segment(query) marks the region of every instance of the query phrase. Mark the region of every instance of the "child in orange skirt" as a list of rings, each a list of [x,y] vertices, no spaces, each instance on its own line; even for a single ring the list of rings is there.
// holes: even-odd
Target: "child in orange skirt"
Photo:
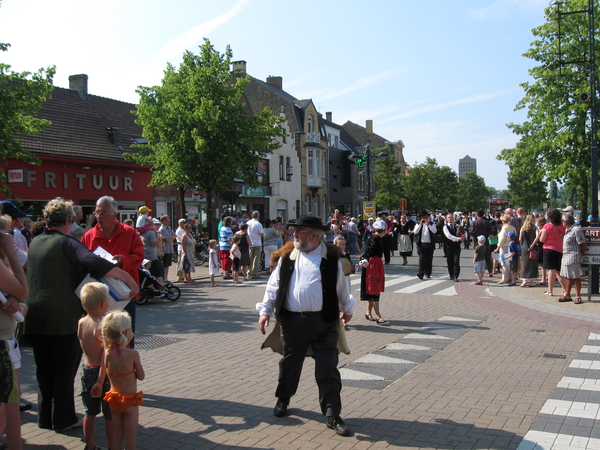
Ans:
[[[143,380],[145,376],[144,370],[141,364],[139,352],[127,347],[134,336],[131,326],[131,318],[127,312],[122,311],[109,313],[102,321],[102,331],[105,349],[105,366],[111,385],[111,390],[107,392],[104,398],[109,404],[112,413],[114,430],[113,437],[113,442],[110,442],[110,449],[122,449],[125,440],[127,450],[132,450],[136,448],[136,436],[139,414],[139,406],[143,403],[142,396],[143,392],[137,392],[137,380]]]

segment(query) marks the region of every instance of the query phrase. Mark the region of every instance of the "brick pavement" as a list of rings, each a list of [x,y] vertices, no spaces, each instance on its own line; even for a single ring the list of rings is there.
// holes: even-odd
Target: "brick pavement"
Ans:
[[[596,314],[600,298],[583,305],[559,304],[541,295],[542,288],[509,288],[490,284],[488,277],[484,286],[472,286],[471,251],[463,252],[463,282],[455,284],[458,295],[451,296],[417,292],[409,294],[386,292],[382,297],[382,314],[391,323],[384,327],[365,320],[360,302],[347,335],[352,354],[340,356],[340,366],[348,365],[447,316],[476,317],[483,321],[380,391],[345,385],[342,393],[344,418],[354,431],[353,437],[341,438],[326,428],[319,411],[312,359],[306,362],[298,392],[290,404],[290,416],[277,420],[272,414],[278,355],[258,349],[263,338],[257,330],[254,304],[262,299],[265,280],[234,286],[223,280],[220,288],[208,288],[205,268],[198,269],[198,285],[182,285],[182,298],[175,303],[154,299],[138,309],[138,337],[143,345],[142,360],[148,377],[138,387],[144,391],[145,403],[140,409],[138,449],[223,449],[227,448],[286,449],[358,449],[369,448],[516,449],[562,378],[572,360],[587,341],[590,329],[597,329],[600,319]],[[22,414],[25,449],[83,449],[81,429],[61,435],[37,428],[35,411]],[[30,349],[23,349],[22,397],[35,402],[34,364]],[[392,276],[415,275],[416,257],[410,258],[408,267],[399,265],[397,256],[386,270]],[[433,279],[446,279],[445,261],[437,249]],[[106,448],[102,418],[97,418],[97,444]],[[547,357],[543,355],[564,355],[564,359]]]

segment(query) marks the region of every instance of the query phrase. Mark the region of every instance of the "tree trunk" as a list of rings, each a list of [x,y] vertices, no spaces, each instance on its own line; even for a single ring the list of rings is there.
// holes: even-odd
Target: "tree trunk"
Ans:
[[[179,187],[180,203],[181,207],[181,211],[182,217],[187,219],[187,211],[185,203],[185,193],[186,189],[183,187]]]
[[[213,208],[214,210],[213,202],[213,192],[207,192],[206,213],[207,223],[208,235],[210,240],[215,238],[213,218]]]

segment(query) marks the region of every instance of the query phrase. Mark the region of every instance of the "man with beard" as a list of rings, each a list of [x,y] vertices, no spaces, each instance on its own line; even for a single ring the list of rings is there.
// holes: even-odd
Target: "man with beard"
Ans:
[[[291,397],[296,393],[307,349],[312,346],[315,363],[315,377],[318,385],[321,410],[326,419],[326,426],[342,436],[350,435],[351,431],[341,418],[341,378],[338,368],[338,332],[336,327],[341,313],[343,321],[348,322],[352,317],[355,300],[349,292],[337,249],[323,241],[327,227],[321,224],[321,218],[314,216],[301,216],[293,223],[287,223],[288,227],[293,226],[294,243],[283,247],[279,261],[268,282],[263,301],[255,306],[260,315],[258,326],[263,335],[273,313],[280,323],[283,346],[283,357],[279,364],[279,381],[275,394],[278,399],[273,411],[276,417],[285,417]]]

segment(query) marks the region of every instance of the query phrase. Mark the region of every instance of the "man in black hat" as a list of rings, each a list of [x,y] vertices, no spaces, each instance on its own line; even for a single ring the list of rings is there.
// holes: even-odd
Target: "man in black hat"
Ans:
[[[341,378],[338,369],[338,334],[336,326],[340,315],[346,323],[351,319],[355,301],[348,289],[337,249],[324,242],[326,227],[321,224],[321,218],[314,216],[300,216],[295,223],[287,223],[288,227],[293,226],[294,245],[285,247],[282,255],[268,282],[263,301],[255,306],[260,315],[258,325],[263,335],[273,313],[280,323],[283,348],[283,357],[279,364],[279,382],[275,394],[278,399],[273,412],[276,417],[286,416],[290,398],[296,393],[307,348],[312,346],[315,362],[315,377],[318,385],[321,410],[327,419],[326,424],[338,434],[344,436],[350,435],[351,431],[341,418]]]
[[[419,267],[417,276],[421,279],[425,276],[430,279],[432,269],[432,265],[435,246],[435,235],[437,232],[437,228],[434,224],[430,223],[430,217],[428,211],[421,211],[420,218],[418,225],[414,229],[414,233],[419,261]]]

